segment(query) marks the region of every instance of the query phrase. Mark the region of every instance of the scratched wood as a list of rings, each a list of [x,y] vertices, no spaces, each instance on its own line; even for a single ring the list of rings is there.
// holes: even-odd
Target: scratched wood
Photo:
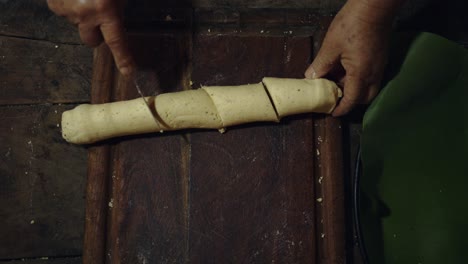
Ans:
[[[314,181],[313,122],[309,115],[285,119],[282,124],[258,124],[229,128],[227,133],[222,135],[217,132],[197,132],[192,135],[190,194],[190,262],[199,263],[314,263],[315,257]],[[194,65],[192,79],[196,85],[227,85],[259,82],[263,76],[297,77],[301,76],[310,58],[311,47],[309,38],[210,36],[198,36],[194,44]]]
[[[0,173],[0,260],[11,263],[79,263],[82,258],[76,257],[59,260],[57,256],[81,256],[82,248],[84,209],[84,187],[86,171],[86,149],[66,144],[61,138],[59,125],[61,113],[74,105],[62,106],[57,103],[89,102],[89,81],[92,58],[91,50],[79,45],[79,39],[75,27],[66,23],[65,19],[57,17],[48,10],[46,2],[37,0],[9,1],[0,1],[0,123],[0,144],[1,148]]]
[[[83,263],[82,258],[80,257],[72,257],[60,258],[56,258],[40,257],[42,258],[32,259],[22,259],[16,260],[0,261],[0,264],[79,264]]]
[[[84,188],[86,168],[85,150],[68,144],[61,138],[59,125],[61,113],[72,106],[63,106],[40,105],[36,106],[18,106],[0,107],[0,144],[1,148],[0,171],[0,259],[14,259],[28,257],[75,255],[81,254],[83,225],[84,203]]]
[[[14,36],[24,38],[45,40],[57,43],[79,44],[80,43],[79,35],[74,25],[70,24],[66,19],[55,15],[47,8],[47,1],[41,0],[23,0],[19,1],[13,0],[2,0],[0,3],[0,35],[9,36]]]
[[[152,135],[134,136],[111,140],[110,165],[108,170],[101,171],[110,181],[110,192],[107,201],[107,227],[105,233],[106,263],[166,262],[220,263],[227,262],[255,263],[268,261],[283,262],[339,263],[342,253],[334,247],[345,243],[341,241],[321,246],[322,242],[344,239],[343,227],[333,229],[334,214],[340,210],[339,206],[335,208],[332,198],[327,204],[332,209],[323,211],[317,199],[324,197],[316,175],[329,175],[340,170],[339,157],[319,161],[317,151],[330,152],[329,157],[338,157],[340,142],[332,137],[340,137],[338,132],[326,134],[331,123],[324,124],[324,131],[315,128],[314,115],[304,115],[285,119],[282,124],[253,124],[230,128],[224,136],[215,131],[199,131],[195,130]],[[232,85],[259,82],[263,76],[293,77],[300,78],[311,59],[314,43],[310,37],[246,36],[208,34],[194,34],[194,41],[191,34],[166,34],[159,35],[138,34],[132,37],[132,50],[136,51],[139,68],[158,74],[160,93],[188,89],[192,80],[194,88],[204,85]],[[113,78],[113,101],[139,97],[132,83],[118,75]],[[145,94],[152,94],[157,83],[150,77],[147,86],[142,87]],[[329,140],[319,149],[315,133],[320,133]],[[336,188],[324,188],[329,196],[341,195]],[[102,164],[90,160],[90,173]],[[320,228],[318,214],[326,220],[326,229]],[[324,240],[318,230],[327,230],[330,237]],[[333,177],[328,177],[329,184],[334,186]],[[183,138],[180,133],[191,132]],[[329,255],[339,253],[337,259]],[[319,162],[326,170],[318,168]]]
[[[117,141],[116,145],[112,147],[111,188],[108,212],[109,217],[108,226],[106,258],[108,263],[183,263],[187,256],[188,249],[187,244],[189,226],[187,210],[189,201],[188,194],[188,145],[180,135],[161,134],[151,135],[125,138]],[[168,35],[152,37],[138,36],[132,37],[132,49],[136,51],[136,60],[142,70],[158,73],[159,79],[158,84],[164,92],[177,91],[188,87],[190,81],[184,76],[189,57],[190,45],[190,34],[179,36]],[[118,76],[115,88],[115,99],[120,100],[139,97],[133,83]],[[150,95],[155,84],[151,79],[145,80],[151,84],[142,88],[146,94]]]
[[[110,145],[95,145],[88,148],[88,164],[86,192],[86,208],[85,229],[83,247],[83,263],[90,264],[97,264],[104,263],[105,259],[106,236],[108,196],[109,189],[110,153]],[[106,45],[100,45],[94,52],[93,74],[91,95],[93,104],[106,103],[110,101],[112,92],[115,70],[113,66],[113,60],[112,55],[109,49]]]
[[[317,0],[185,0],[163,1],[155,2],[157,1],[137,0],[129,4],[130,6],[145,5],[145,7],[183,7],[206,8],[312,8],[330,11],[337,11],[345,2],[345,0],[331,0],[327,1]]]
[[[90,80],[92,69],[92,52],[89,48],[79,45],[57,44],[47,41],[39,41],[24,39],[13,37],[0,37],[0,84],[2,88],[0,91],[0,105],[47,103],[60,103],[83,102],[89,101]]]

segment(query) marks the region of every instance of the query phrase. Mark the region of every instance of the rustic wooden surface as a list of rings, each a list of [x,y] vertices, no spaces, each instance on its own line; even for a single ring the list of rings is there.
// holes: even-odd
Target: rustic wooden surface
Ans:
[[[39,257],[41,258],[29,259],[25,259],[25,258],[14,260],[4,261],[0,261],[0,264],[79,264],[84,263],[81,257],[65,257],[57,258]]]
[[[10,36],[38,40],[44,40],[56,43],[71,44],[80,44],[81,42],[74,26],[69,23],[64,19],[55,15],[49,11],[46,2],[42,0],[24,0],[20,1],[10,0],[2,0],[0,3],[0,34],[3,36]]]
[[[0,214],[0,263],[15,260],[7,263],[77,263],[81,261],[84,218],[84,197],[86,166],[86,149],[67,144],[61,139],[59,123],[62,112],[73,107],[73,103],[89,101],[89,94],[92,57],[92,51],[79,44],[79,39],[75,29],[62,19],[55,16],[48,10],[45,1],[29,0],[25,1],[0,1],[0,123]],[[63,259],[64,255],[73,257]]]
[[[316,217],[317,201],[314,173],[321,170],[314,167],[317,155],[314,138],[314,122],[310,115],[285,119],[281,125],[269,124],[248,125],[231,128],[224,136],[215,131],[192,131],[183,138],[179,133],[139,136],[112,140],[111,165],[106,174],[101,163],[90,160],[90,173],[95,168],[100,170],[101,183],[110,180],[108,203],[107,231],[100,231],[101,236],[105,235],[106,250],[105,256],[108,263],[145,263],[188,262],[199,263],[240,262],[255,263],[268,261],[285,262],[316,262],[320,256],[331,254],[343,256],[344,252],[336,252],[333,244],[324,248],[328,250],[319,254],[316,249],[323,239],[316,231],[318,223]],[[181,34],[165,34],[161,36],[133,36],[134,50],[142,54],[136,56],[141,68],[155,72],[160,76],[159,85],[166,92],[188,89],[192,81],[195,88],[204,85],[221,85],[259,82],[263,76],[301,77],[311,59],[313,42],[310,37],[269,36],[265,37],[206,34],[201,35]],[[110,93],[116,101],[138,97],[132,83],[116,75],[114,87]],[[324,173],[330,183],[340,178],[339,166],[335,169]],[[344,230],[336,226],[329,231],[330,238],[344,239]],[[338,140],[331,151],[334,156],[340,153]],[[325,167],[341,160],[329,159],[321,163]],[[340,136],[336,133],[320,132],[323,137]],[[92,241],[89,249],[104,242]],[[329,194],[339,196],[339,188]],[[97,232],[95,227],[88,232]],[[88,185],[89,190],[97,187]],[[145,94],[155,92],[150,89]]]
[[[86,165],[86,148],[69,146],[62,142],[56,126],[60,112],[78,103],[90,101],[92,51],[81,45],[75,27],[48,11],[45,0],[2,0],[0,4],[0,120],[5,126],[0,127],[1,156],[0,161],[0,263],[81,263],[84,214],[84,189]],[[191,26],[197,32],[213,36],[217,34],[251,36],[264,34],[278,37],[307,36],[312,32],[326,30],[326,25],[315,24],[320,14],[333,14],[344,1],[274,1],[265,0],[247,1],[197,0],[157,1],[139,0],[128,10],[135,30],[145,34],[164,31],[182,33]],[[170,249],[159,257],[169,259],[175,256],[199,258],[189,247],[202,248],[201,244],[206,242],[209,248],[201,251],[205,253],[210,249],[218,250],[221,246],[212,241],[218,239],[225,244],[227,240],[205,230],[181,230],[191,226],[191,215],[198,225],[210,223],[227,239],[234,232],[247,232],[249,227],[230,228],[239,223],[234,220],[214,221],[192,208],[191,213],[181,215],[176,208],[187,208],[193,196],[215,201],[224,215],[233,216],[240,201],[227,203],[225,198],[235,195],[232,190],[222,197],[223,191],[215,190],[211,196],[204,198],[200,190],[211,191],[193,177],[176,178],[171,182],[159,175],[156,179],[175,193],[179,199],[173,202],[167,198],[148,202],[156,207],[162,205],[157,214],[144,221],[153,223],[145,231],[157,230],[157,225],[172,227],[161,236],[170,240],[161,250]],[[427,30],[441,34],[468,47],[467,22],[463,0],[444,2],[436,1],[424,8],[424,0],[410,1],[397,23],[399,30]],[[98,244],[99,248],[87,247],[84,263],[94,263],[89,260],[103,259],[108,252],[97,248],[124,249],[111,241],[98,240],[107,233],[107,213],[98,208],[109,208],[110,194],[118,194],[115,190],[106,190],[114,185],[98,185],[112,179],[113,168],[103,168],[105,178],[96,170],[88,174],[98,188],[88,190],[86,229],[96,229],[96,237],[88,235],[86,245]],[[270,188],[278,197],[272,197],[273,203],[295,199],[300,196],[314,194],[313,229],[316,238],[330,238],[331,228],[342,218],[339,214],[334,218],[322,219],[324,205],[332,200],[322,196],[325,189],[339,191],[340,186],[333,185],[325,187],[325,176],[319,184],[319,173],[328,173],[317,168],[328,159],[337,158],[332,154],[328,157],[316,157],[313,163],[315,176],[314,189],[287,199],[284,195],[285,190]],[[258,138],[259,142],[270,142],[286,137],[291,133],[290,129],[302,126],[308,117],[287,120],[287,126],[268,127],[244,126],[222,136],[208,131],[213,140],[199,131],[187,136],[199,148],[208,150],[219,145],[223,136],[233,138],[240,132],[254,130],[265,136],[272,127],[276,134]],[[198,168],[187,158],[195,150],[181,137],[172,144],[154,143],[152,137],[134,137],[131,141],[148,140],[150,145],[164,146],[168,149],[180,148],[180,154],[174,154],[174,159],[181,162],[180,172],[172,172],[173,178]],[[168,86],[187,90],[191,75],[176,65],[165,63],[159,71],[166,67],[173,70],[162,73]],[[187,53],[181,49],[186,43],[174,37],[157,48],[171,52],[153,57],[168,61],[171,56],[187,56],[187,64],[196,69],[191,52]],[[318,141],[319,133],[339,133],[339,124],[334,123],[331,131],[323,129],[322,124],[330,121],[317,116],[308,126],[313,125],[313,151],[324,152]],[[144,253],[152,244],[148,242],[143,246],[118,256],[142,262],[151,253]],[[316,244],[316,250],[308,253],[321,260],[326,246],[341,247],[338,240],[329,240]],[[89,148],[89,160],[112,161],[114,157],[102,152],[98,145]],[[260,208],[266,201],[255,201],[242,212],[245,216],[255,208],[259,208],[258,215],[265,215],[266,209]],[[135,240],[137,236],[115,228],[116,224],[108,223],[114,237],[122,236]],[[119,150],[121,140],[106,142],[110,150],[119,152],[132,147],[126,146]],[[117,99],[136,94],[102,94],[92,98]],[[219,186],[230,181],[224,177],[217,182],[210,182],[208,176],[204,176],[209,186]],[[285,249],[287,242],[282,249],[288,259],[301,250]],[[198,75],[199,82],[213,82],[213,76]],[[119,181],[141,186],[136,177]],[[282,216],[288,216],[291,221],[299,217],[292,212],[283,212]],[[235,146],[236,151],[244,150],[252,155],[251,147]],[[291,181],[278,177],[279,182],[292,188]],[[212,174],[222,163],[208,164]],[[264,254],[274,245],[266,244],[258,254]],[[279,222],[268,222],[262,231],[276,226]],[[245,78],[255,78],[259,72],[254,69]],[[196,202],[198,211],[210,206]],[[126,214],[125,218],[130,223],[139,220]],[[187,239],[185,246],[178,245],[178,238]],[[163,210],[170,210],[169,216],[177,220],[172,223]],[[294,230],[289,225],[281,239]],[[258,177],[252,184],[265,182],[265,178]],[[168,13],[176,24],[166,23]],[[134,171],[143,170],[144,165],[137,164]],[[343,129],[356,131],[345,122]],[[246,197],[248,190],[235,189]],[[125,87],[124,83],[115,76],[115,82]],[[302,63],[293,64],[284,68],[298,67]],[[238,258],[249,259],[248,252]],[[174,44],[180,45],[174,49],[166,47]],[[354,243],[353,238],[349,238],[348,247]],[[269,145],[262,148],[277,151]],[[275,166],[284,168],[287,164],[282,163]],[[238,247],[251,249],[255,256],[254,247]],[[147,210],[139,206],[136,212]],[[162,151],[150,150],[157,155]],[[301,46],[306,42],[293,42]],[[237,181],[246,181],[251,179],[241,178]],[[264,185],[259,191],[266,193]],[[138,195],[134,191],[126,196]],[[321,38],[314,36],[314,43]],[[107,86],[106,82],[95,86]],[[320,204],[316,198],[324,198]],[[248,160],[237,161],[246,164]],[[268,71],[275,72],[273,66]],[[60,258],[67,255],[72,258]]]
[[[0,36],[0,83],[2,87],[0,94],[0,105],[24,104],[47,103],[77,103],[89,101],[90,75],[91,71],[92,54],[88,48],[80,45],[60,44],[48,41],[25,39],[14,37],[4,37]]]
[[[83,250],[85,253],[83,259],[83,263],[103,263],[105,259],[105,236],[107,220],[107,200],[109,179],[104,176],[108,174],[110,160],[110,146],[91,146],[88,150],[88,164],[99,164],[99,166],[90,166],[87,175],[86,204],[85,232],[84,237]],[[104,103],[111,101],[111,94],[108,92],[112,89],[114,71],[112,54],[106,45],[103,44],[95,50],[93,79],[92,99],[91,103]]]
[[[285,119],[281,125],[268,124],[264,125],[259,124],[230,128],[224,136],[215,131],[194,133],[191,138],[190,217],[190,260],[194,263],[214,262],[249,263],[297,263],[314,262],[316,255],[315,222],[313,129],[313,120],[307,116]],[[194,43],[194,57],[192,79],[195,85],[223,85],[252,83],[259,82],[263,76],[294,77],[301,77],[311,55],[311,38],[212,36],[198,36]]]
[[[71,107],[54,105],[46,106],[38,105],[22,106],[0,107],[0,142],[2,159],[0,161],[0,200],[2,204],[0,216],[2,227],[0,231],[0,259],[45,256],[70,255],[81,255],[83,216],[83,198],[85,166],[85,150],[65,143],[61,138],[59,125],[62,112]]]

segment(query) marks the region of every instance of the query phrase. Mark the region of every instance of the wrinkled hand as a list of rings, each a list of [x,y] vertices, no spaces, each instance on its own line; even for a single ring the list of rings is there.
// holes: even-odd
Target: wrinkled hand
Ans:
[[[393,18],[394,6],[388,7],[389,9],[382,8],[381,6],[375,7],[367,5],[371,1],[349,0],[336,16],[332,22],[324,39],[322,46],[313,62],[304,74],[308,78],[317,78],[326,77],[335,81],[343,87],[344,95],[333,112],[333,116],[340,116],[349,112],[358,104],[367,104],[377,95],[386,62],[389,37]]]
[[[134,61],[129,51],[125,36],[122,20],[123,1],[117,0],[47,0],[48,5],[51,10],[58,15],[66,17],[70,21],[78,26],[80,37],[84,43],[92,47],[96,47],[104,40],[109,47],[114,57],[117,67],[123,75],[129,75],[135,70]]]

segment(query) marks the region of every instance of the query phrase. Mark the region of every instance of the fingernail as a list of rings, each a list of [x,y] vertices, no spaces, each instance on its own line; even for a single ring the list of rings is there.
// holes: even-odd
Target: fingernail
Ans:
[[[120,70],[121,74],[126,76],[129,75],[130,71],[128,67],[124,67],[120,68]]]
[[[312,79],[315,79],[317,75],[315,70],[312,68],[311,67],[312,73]]]
[[[317,78],[316,77],[316,73],[315,70],[311,67],[309,67],[306,72],[305,74],[306,78],[313,79]]]

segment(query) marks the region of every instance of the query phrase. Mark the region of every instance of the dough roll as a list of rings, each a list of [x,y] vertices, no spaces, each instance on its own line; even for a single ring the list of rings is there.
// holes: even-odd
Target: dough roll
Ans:
[[[87,144],[114,137],[129,135],[177,130],[191,128],[218,129],[250,122],[279,122],[282,117],[289,115],[312,112],[323,113],[330,113],[334,108],[342,92],[334,82],[324,79],[286,79],[265,77],[261,83],[238,86],[215,86],[179,92],[162,94],[155,97],[139,98],[133,100],[94,105],[84,104],[63,113],[62,118],[62,136],[68,142],[78,144]],[[152,111],[146,106],[147,101]]]

